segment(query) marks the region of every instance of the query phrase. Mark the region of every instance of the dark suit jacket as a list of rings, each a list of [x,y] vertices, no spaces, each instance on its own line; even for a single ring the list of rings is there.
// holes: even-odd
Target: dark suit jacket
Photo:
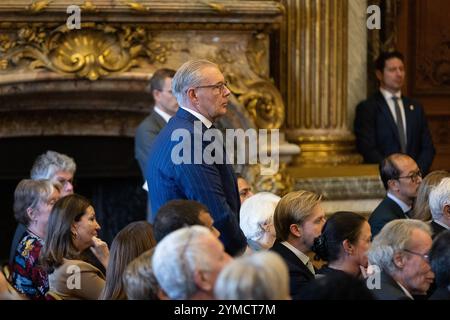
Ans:
[[[144,119],[136,129],[135,138],[135,157],[140,167],[143,177],[145,174],[145,168],[150,150],[153,144],[156,137],[162,129],[166,124],[165,120],[157,113],[153,111]]]
[[[163,129],[157,137],[150,153],[145,177],[148,182],[152,208],[152,214],[151,221],[154,221],[155,215],[160,207],[170,200],[177,199],[188,199],[195,200],[207,206],[214,220],[214,225],[221,233],[220,237],[228,253],[235,255],[246,248],[246,239],[239,226],[240,199],[235,174],[231,165],[226,163],[220,164],[207,164],[201,159],[201,163],[195,164],[194,151],[202,152],[211,143],[207,141],[197,145],[194,141],[194,120],[201,124],[203,132],[207,128],[192,114],[180,108],[176,114]],[[184,152],[190,153],[191,163],[185,163],[175,164],[172,157],[172,151],[179,156],[182,142],[191,139],[189,150],[183,150],[183,156],[187,156]],[[175,130],[183,136],[172,141],[171,137]],[[223,159],[225,149],[222,145]]]
[[[381,272],[380,287],[379,290],[375,288],[371,290],[377,300],[411,300],[404,292],[401,288],[392,277],[383,271]]]
[[[290,293],[293,300],[301,300],[301,294],[300,292],[303,287],[311,281],[315,279],[315,277],[308,268],[295,254],[280,242],[276,241],[273,246],[270,250],[275,252],[279,254],[284,260],[288,266],[290,281]]]
[[[430,300],[450,300],[450,291],[448,288],[444,287],[440,287],[436,289],[429,299]]]
[[[430,225],[432,229],[433,233],[432,238],[433,236],[433,239],[440,233],[446,230],[448,230],[447,229],[438,224],[433,220]]]
[[[375,95],[357,105],[354,126],[354,130],[356,138],[356,143],[358,151],[363,155],[365,163],[379,163],[387,156],[394,153],[401,152],[397,126],[384,97],[379,90]],[[419,103],[406,97],[402,97],[403,104],[405,109],[407,144],[406,149],[406,153],[414,159],[423,173],[427,173],[432,163],[435,153],[435,151],[425,115],[423,109]]]
[[[385,224],[393,220],[398,219],[406,219],[405,214],[401,208],[398,204],[388,197],[385,197],[383,200],[376,208],[370,216],[368,221],[371,227],[372,238],[373,237],[378,234]]]

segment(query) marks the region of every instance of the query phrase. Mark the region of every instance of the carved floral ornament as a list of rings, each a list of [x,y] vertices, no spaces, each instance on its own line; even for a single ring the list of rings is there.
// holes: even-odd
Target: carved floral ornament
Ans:
[[[43,68],[62,74],[70,74],[94,80],[109,75],[126,71],[133,67],[138,65],[138,58],[143,57],[150,63],[159,62],[163,64],[166,60],[170,44],[162,44],[153,40],[150,32],[143,27],[138,27],[126,25],[114,26],[90,23],[83,24],[81,30],[69,30],[65,25],[50,29],[39,23],[21,25],[15,34],[0,34],[0,73],[14,69],[26,68],[31,70]]]

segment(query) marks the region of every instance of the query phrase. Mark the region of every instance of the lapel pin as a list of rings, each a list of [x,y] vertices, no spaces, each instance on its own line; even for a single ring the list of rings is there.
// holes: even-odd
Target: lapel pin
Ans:
[[[409,106],[409,107],[412,112],[414,110],[414,106],[412,105]]]

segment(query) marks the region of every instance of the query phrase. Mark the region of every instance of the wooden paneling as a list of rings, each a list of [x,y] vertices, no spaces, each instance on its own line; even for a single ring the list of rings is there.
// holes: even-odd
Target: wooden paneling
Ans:
[[[401,0],[400,5],[400,15],[398,21],[398,40],[399,50],[405,53],[407,76],[407,83],[406,94],[419,100],[424,107],[437,152],[432,169],[445,169],[450,170],[450,136],[449,132],[450,122],[450,26],[449,22],[450,0]]]

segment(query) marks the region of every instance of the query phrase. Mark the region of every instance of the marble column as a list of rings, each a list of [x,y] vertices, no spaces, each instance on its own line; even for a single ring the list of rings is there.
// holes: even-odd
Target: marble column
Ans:
[[[359,164],[363,158],[356,153],[354,139],[352,132],[348,109],[348,76],[349,0],[281,0],[286,9],[286,23],[281,31],[281,71],[285,73],[286,80],[281,84],[281,90],[284,94],[286,99],[286,112],[285,131],[288,141],[298,144],[303,152],[294,160],[294,164],[302,166]],[[365,95],[365,79],[363,91]]]

